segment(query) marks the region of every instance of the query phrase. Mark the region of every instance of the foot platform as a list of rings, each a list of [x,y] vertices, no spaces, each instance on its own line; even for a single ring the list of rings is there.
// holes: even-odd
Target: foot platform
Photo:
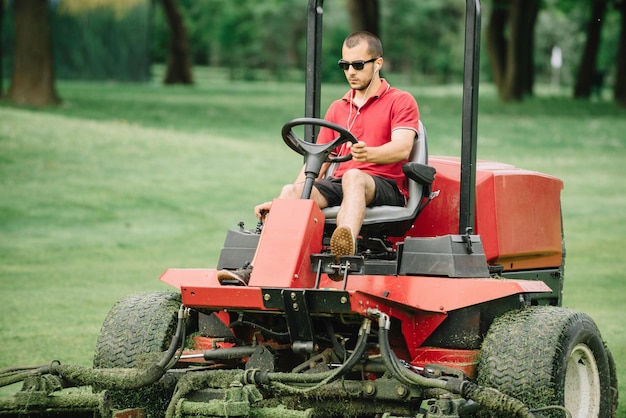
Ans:
[[[312,270],[316,275],[315,288],[319,288],[320,279],[322,273],[328,274],[331,279],[335,281],[343,281],[343,289],[346,288],[348,274],[363,274],[365,261],[363,256],[342,256],[337,259],[334,254],[313,254],[310,256]]]

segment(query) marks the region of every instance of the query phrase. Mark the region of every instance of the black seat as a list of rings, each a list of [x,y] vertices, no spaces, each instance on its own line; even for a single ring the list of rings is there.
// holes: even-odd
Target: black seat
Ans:
[[[366,208],[364,219],[360,234],[370,238],[376,237],[385,238],[389,236],[394,237],[401,237],[409,230],[420,211],[426,198],[430,195],[435,172],[434,168],[428,166],[427,138],[426,131],[420,120],[418,133],[409,157],[409,161],[403,165],[403,171],[408,179],[409,198],[405,207],[395,206],[379,206]],[[325,223],[327,231],[336,228],[336,217],[339,210],[339,205],[322,209],[326,219]],[[333,167],[330,167],[326,175],[332,175]]]

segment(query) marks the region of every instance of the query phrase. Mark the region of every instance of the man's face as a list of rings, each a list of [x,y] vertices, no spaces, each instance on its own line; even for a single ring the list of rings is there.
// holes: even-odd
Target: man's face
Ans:
[[[376,62],[370,62],[365,64],[363,70],[357,70],[351,65],[344,71],[346,78],[352,89],[359,90],[365,90],[369,86],[374,75]],[[360,61],[367,61],[373,58],[367,51],[369,45],[365,42],[361,42],[352,48],[348,48],[345,44],[342,48],[342,60],[349,62]]]

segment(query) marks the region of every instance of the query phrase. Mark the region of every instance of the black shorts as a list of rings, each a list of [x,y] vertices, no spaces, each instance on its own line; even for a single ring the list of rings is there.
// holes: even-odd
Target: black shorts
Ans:
[[[406,200],[404,196],[399,190],[395,181],[390,179],[376,176],[372,176],[375,183],[375,196],[368,206],[369,207],[384,205],[397,206],[405,206]],[[327,201],[329,206],[339,206],[343,199],[343,194],[341,182],[341,178],[320,179],[314,183],[315,188],[322,194]]]

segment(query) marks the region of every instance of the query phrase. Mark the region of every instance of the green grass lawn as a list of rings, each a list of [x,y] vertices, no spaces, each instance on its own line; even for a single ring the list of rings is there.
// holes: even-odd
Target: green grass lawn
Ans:
[[[55,109],[33,110],[0,105],[0,342],[0,367],[49,363],[53,359],[89,366],[103,317],[117,300],[135,291],[170,289],[157,279],[168,267],[214,267],[227,230],[243,220],[250,228],[256,223],[251,207],[278,194],[281,184],[293,180],[302,160],[280,140],[280,128],[290,119],[303,116],[304,85],[297,84],[225,82],[208,77],[193,87],[76,83],[58,83],[58,90],[65,104]],[[626,224],[626,112],[607,102],[576,102],[561,96],[539,95],[520,104],[501,105],[490,86],[482,86],[479,117],[479,158],[500,161],[558,176],[566,182],[562,196],[567,252],[564,305],[588,312],[598,324],[617,361],[621,392],[626,394],[626,318],[621,306],[626,295],[626,263],[623,253]],[[408,87],[416,97],[429,135],[429,148],[432,155],[458,155],[460,151],[460,87]],[[345,85],[324,86],[322,108],[345,91]],[[626,415],[626,405],[621,405],[620,416]]]

